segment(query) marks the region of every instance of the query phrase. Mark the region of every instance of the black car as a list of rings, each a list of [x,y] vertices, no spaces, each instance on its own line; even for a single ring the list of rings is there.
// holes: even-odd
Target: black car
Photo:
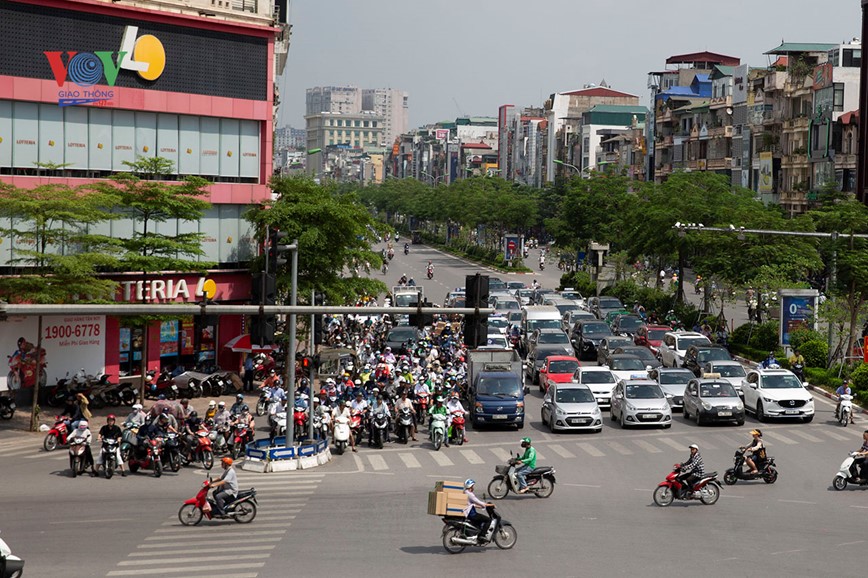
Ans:
[[[619,315],[614,320],[611,327],[614,334],[628,336],[632,339],[644,322],[640,317],[633,315]]]
[[[534,331],[529,342],[529,347],[526,362],[526,373],[532,384],[537,384],[539,379],[539,370],[544,363],[546,357],[553,355],[572,355],[573,351],[568,337],[564,332],[559,329],[539,329]]]
[[[603,338],[612,336],[611,330],[605,322],[597,320],[577,321],[573,328],[572,333],[570,338],[577,358],[581,360],[595,359],[597,355],[597,348]]]
[[[415,344],[419,340],[420,334],[419,330],[415,327],[411,326],[399,326],[394,328],[387,334],[385,346],[390,347],[393,354],[398,355],[410,352],[406,348],[408,343],[412,340]]]
[[[601,366],[607,364],[608,359],[614,352],[618,348],[632,345],[632,341],[627,337],[614,335],[616,336],[607,337],[601,340],[597,348],[597,361]]]
[[[658,358],[648,349],[644,347],[631,344],[620,347],[613,351],[613,354],[625,354],[635,356],[642,360],[645,365],[654,368],[660,367],[662,364]]]
[[[724,346],[710,345],[690,345],[686,351],[683,362],[683,367],[692,371],[696,377],[700,377],[702,373],[702,368],[705,363],[712,361],[732,361],[732,358],[728,350]]]

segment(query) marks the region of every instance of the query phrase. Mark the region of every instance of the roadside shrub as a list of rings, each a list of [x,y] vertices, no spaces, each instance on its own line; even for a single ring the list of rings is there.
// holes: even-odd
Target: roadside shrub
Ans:
[[[751,335],[749,345],[754,348],[764,350],[767,352],[775,350],[778,346],[778,321],[769,321],[755,326]]]
[[[587,272],[583,271],[577,271],[570,273],[566,273],[561,276],[560,285],[561,288],[572,287],[580,293],[586,298],[596,295],[596,286]]]
[[[729,341],[734,344],[747,344],[751,333],[751,323],[746,323],[739,326],[731,333]]]
[[[826,368],[829,351],[827,342],[820,339],[812,339],[807,341],[802,342],[798,348],[805,359],[806,366]]]
[[[841,384],[843,380],[837,377],[837,371],[831,369],[827,369],[812,367],[805,367],[805,373],[806,379],[811,385],[824,387],[834,392]]]
[[[793,349],[800,349],[804,343],[811,341],[825,341],[824,336],[817,331],[805,328],[800,328],[790,333],[790,347]]]
[[[850,377],[851,379],[851,384],[854,390],[858,392],[868,392],[868,364],[863,364],[858,365],[852,372]]]

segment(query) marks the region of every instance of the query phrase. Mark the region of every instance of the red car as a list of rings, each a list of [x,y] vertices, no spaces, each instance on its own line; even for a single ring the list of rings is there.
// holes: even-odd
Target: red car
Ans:
[[[547,356],[539,372],[540,375],[539,382],[540,391],[545,393],[548,389],[551,383],[563,383],[571,381],[575,371],[580,365],[579,361],[575,356],[557,355]]]
[[[653,354],[657,355],[659,346],[660,346],[666,332],[672,331],[672,327],[661,325],[643,325],[638,330],[634,338],[635,345],[647,347]]]

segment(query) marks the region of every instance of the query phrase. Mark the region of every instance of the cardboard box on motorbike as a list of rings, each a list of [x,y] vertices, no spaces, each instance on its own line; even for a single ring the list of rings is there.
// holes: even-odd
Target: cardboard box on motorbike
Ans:
[[[428,505],[428,514],[440,516],[464,516],[463,511],[467,505],[467,497],[463,490],[463,486],[458,482],[439,481],[435,483],[435,491],[429,492]]]

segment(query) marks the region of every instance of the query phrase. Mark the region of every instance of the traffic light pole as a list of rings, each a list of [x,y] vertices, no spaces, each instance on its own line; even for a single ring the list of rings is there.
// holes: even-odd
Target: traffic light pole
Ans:
[[[292,419],[295,402],[296,354],[296,332],[297,316],[296,312],[290,312],[288,321],[289,329],[289,338],[286,359],[286,382],[288,390],[287,415],[286,424],[285,447],[290,448],[294,447],[294,423]],[[296,239],[288,248],[292,252],[291,263],[291,283],[290,304],[291,308],[297,306],[297,282],[298,260],[298,240]]]
[[[313,357],[315,353],[314,324],[314,320],[315,314],[311,314],[310,319],[309,350],[308,354],[311,359],[308,378],[309,380],[309,418],[308,422],[309,426],[308,439],[312,442],[314,438],[314,405],[313,401],[316,397],[314,389],[314,368]],[[312,289],[311,296],[311,305],[315,304],[315,295],[316,291]]]

